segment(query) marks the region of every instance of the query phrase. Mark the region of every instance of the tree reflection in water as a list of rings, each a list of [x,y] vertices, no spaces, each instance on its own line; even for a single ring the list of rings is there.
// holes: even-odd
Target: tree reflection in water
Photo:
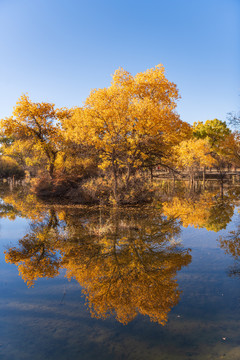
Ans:
[[[6,261],[17,265],[21,276],[28,285],[32,286],[39,277],[53,277],[58,275],[60,269],[65,269],[67,278],[75,278],[82,287],[92,316],[99,318],[105,318],[110,315],[115,315],[116,319],[125,325],[133,319],[138,313],[149,316],[151,320],[163,325],[166,323],[168,314],[172,307],[178,303],[180,295],[176,278],[177,271],[191,262],[190,250],[182,248],[178,240],[180,233],[180,225],[178,220],[172,218],[168,220],[162,216],[157,208],[125,209],[102,209],[100,214],[98,209],[78,209],[64,208],[59,212],[51,206],[50,210],[45,210],[45,216],[43,220],[37,221],[35,216],[29,232],[19,241],[17,246],[8,249],[5,253]],[[16,199],[14,205],[18,208]],[[26,214],[26,207],[22,213]],[[24,207],[23,201],[20,207]],[[41,209],[41,219],[43,214]]]
[[[179,218],[183,227],[193,226],[196,228],[204,228],[209,231],[213,231],[217,232],[226,228],[227,224],[230,222],[234,212],[235,202],[235,196],[231,193],[227,193],[223,195],[218,191],[206,191],[202,193],[187,194],[185,191],[180,191],[163,203],[163,212],[168,218],[175,217]]]
[[[157,210],[149,211],[145,214],[135,210],[129,211],[129,215],[125,214],[126,210],[112,213],[107,220],[106,233],[101,233],[82,242],[77,235],[70,237],[71,241],[67,243],[68,251],[65,247],[62,262],[69,278],[74,277],[83,288],[92,315],[99,318],[104,318],[111,314],[115,314],[117,320],[125,324],[132,320],[138,313],[149,316],[151,320],[165,325],[167,319],[167,315],[171,308],[178,303],[180,294],[177,282],[175,278],[177,271],[191,262],[191,256],[188,250],[181,248],[173,237],[179,235],[180,227],[176,220],[165,220]]]
[[[19,273],[28,286],[33,286],[35,281],[39,278],[46,277],[50,278],[57,276],[59,273],[60,262],[59,261],[57,246],[58,233],[56,229],[57,219],[55,212],[51,209],[46,217],[42,222],[36,223],[32,223],[30,226],[30,232],[21,239],[19,241],[19,246],[10,248],[5,253],[5,258],[6,262],[17,264],[18,266]]]
[[[229,268],[228,272],[229,276],[236,276],[240,278],[240,226],[237,227],[239,228],[235,231],[231,231],[227,236],[223,237],[219,237],[219,239],[218,240],[221,248],[224,249],[225,253],[230,255],[232,256],[234,260],[234,265]]]
[[[161,205],[137,208],[115,208],[71,207],[47,206],[40,203],[31,195],[24,198],[18,194],[11,194],[5,197],[0,214],[5,217],[9,215],[10,220],[17,216],[30,218],[32,222],[29,233],[24,236],[15,247],[9,248],[5,253],[6,261],[17,265],[21,276],[29,286],[33,286],[36,280],[43,277],[53,278],[59,274],[60,269],[65,269],[67,277],[76,279],[82,287],[92,316],[99,318],[105,318],[110,315],[114,315],[119,322],[126,324],[135,318],[137,314],[148,315],[151,320],[163,325],[166,323],[169,311],[180,301],[180,292],[176,278],[176,274],[183,266],[187,266],[191,261],[190,250],[182,247],[179,241],[181,225],[186,226],[204,227],[208,230],[218,231],[225,228],[233,213],[235,202],[235,196],[233,192],[225,193],[222,197],[216,192],[209,192],[194,194],[190,197],[185,191],[180,191]],[[220,239],[220,246],[237,258],[240,254],[239,245],[240,229],[238,233],[231,233],[229,239]]]

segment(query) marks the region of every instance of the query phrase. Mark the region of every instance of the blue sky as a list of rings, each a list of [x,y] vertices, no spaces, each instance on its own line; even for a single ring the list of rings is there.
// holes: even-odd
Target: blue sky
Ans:
[[[45,101],[55,103],[57,107],[81,106],[92,88],[101,88],[110,85],[111,76],[117,68],[122,67],[134,75],[160,63],[164,65],[167,78],[177,84],[182,98],[178,104],[178,111],[182,119],[190,123],[216,118],[226,120],[227,112],[240,110],[240,0],[232,0],[97,0],[0,0],[0,118],[11,115],[12,109],[18,98],[26,92],[33,101]]]

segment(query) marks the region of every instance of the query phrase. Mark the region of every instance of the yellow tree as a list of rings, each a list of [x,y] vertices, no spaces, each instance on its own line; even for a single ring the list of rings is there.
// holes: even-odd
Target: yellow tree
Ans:
[[[229,153],[229,143],[233,144],[231,140],[232,138],[232,134],[230,130],[227,126],[226,122],[216,119],[211,120],[207,120],[204,124],[203,122],[193,123],[193,137],[199,139],[207,139],[211,147],[211,152],[216,161],[215,166],[217,166],[221,174],[226,165],[226,162],[230,160]],[[205,165],[204,167],[204,175],[205,173]]]
[[[4,137],[9,137],[13,139],[13,142],[7,145],[5,151],[12,155],[23,152],[25,153],[30,150],[32,156],[29,158],[29,162],[40,159],[42,166],[46,160],[46,163],[51,178],[54,177],[55,164],[57,156],[62,149],[63,138],[60,125],[62,118],[69,117],[71,112],[66,109],[55,109],[54,104],[46,103],[35,103],[31,101],[27,95],[22,95],[16,105],[12,116],[1,120],[0,124],[1,132]]]
[[[239,166],[240,164],[240,132],[236,131],[234,131],[227,137],[226,138],[224,143],[225,153],[226,153],[225,157],[236,166]]]
[[[112,82],[110,87],[92,91],[87,99],[83,108],[76,109],[72,118],[65,123],[68,138],[81,143],[85,143],[95,148],[99,154],[101,161],[100,167],[110,171],[114,179],[113,193],[116,201],[118,200],[118,185],[120,174],[126,174],[126,186],[138,168],[160,163],[167,155],[171,146],[176,144],[186,137],[190,129],[189,125],[181,121],[176,111],[176,102],[179,97],[178,90],[175,84],[167,80],[164,74],[164,69],[161,64],[145,72],[139,73],[134,76],[120,68],[114,73]]]
[[[181,142],[180,144],[175,147],[174,151],[175,155],[175,159],[177,167],[181,169],[187,169],[191,182],[193,182],[195,173],[199,171],[200,167],[211,166],[217,162],[212,156],[211,147],[207,139],[190,139]]]
[[[0,177],[2,178],[6,178],[14,176],[16,178],[23,178],[24,176],[24,172],[22,168],[21,168],[16,160],[8,156],[0,156]]]

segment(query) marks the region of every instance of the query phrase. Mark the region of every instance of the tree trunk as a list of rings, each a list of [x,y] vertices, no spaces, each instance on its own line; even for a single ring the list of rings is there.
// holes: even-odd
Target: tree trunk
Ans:
[[[130,165],[129,167],[128,165],[127,170],[126,185],[127,190],[129,186],[129,182],[131,175]]]
[[[117,205],[119,201],[118,196],[118,179],[116,163],[115,164],[114,156],[112,156],[112,169],[114,180],[113,191],[114,199],[116,203]]]
[[[203,188],[205,191],[205,178],[206,172],[206,168],[204,165],[203,172]]]
[[[49,166],[49,174],[52,180],[53,178],[54,180],[54,172],[55,166],[54,162],[51,162]]]
[[[54,180],[55,175],[54,177],[55,173],[54,175],[55,169],[55,162],[57,154],[57,152],[51,152],[48,157],[49,159],[49,174],[52,180],[53,178]]]
[[[151,166],[150,168],[150,177],[152,183],[153,181],[153,170]]]
[[[223,200],[224,190],[223,192],[224,189],[224,185],[222,181],[221,183],[221,197]]]

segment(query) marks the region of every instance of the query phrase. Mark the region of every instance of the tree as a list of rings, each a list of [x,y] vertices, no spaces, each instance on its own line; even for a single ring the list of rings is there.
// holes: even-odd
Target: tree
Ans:
[[[236,131],[234,131],[226,140],[225,144],[227,149],[227,153],[228,157],[234,164],[239,166],[240,162],[240,132]]]
[[[207,120],[204,124],[203,122],[194,123],[193,128],[193,136],[198,139],[207,139],[211,147],[211,151],[212,155],[216,161],[215,165],[216,165],[220,173],[221,179],[223,180],[225,173],[224,169],[226,166],[226,164],[231,158],[229,150],[229,143],[233,144],[232,143],[232,135],[231,131],[227,126],[226,122],[216,119],[211,120]],[[205,166],[203,175],[205,180]]]
[[[191,182],[193,182],[195,173],[198,172],[200,167],[211,166],[216,162],[211,153],[211,148],[209,143],[207,139],[188,139],[190,140],[183,141],[178,145],[174,148],[175,154],[175,161],[178,168],[183,169],[187,169],[189,176]]]
[[[235,165],[239,165],[240,161],[240,113],[229,113],[228,116],[228,121],[230,125],[234,128],[234,130],[226,140],[226,147],[228,150],[228,155],[231,159]]]
[[[27,95],[22,95],[17,103],[12,116],[1,120],[0,125],[2,136],[6,138],[10,137],[14,141],[7,145],[5,151],[12,155],[31,149],[32,156],[28,161],[41,161],[41,165],[43,166],[45,160],[48,171],[51,178],[54,177],[56,159],[62,148],[63,138],[61,130],[61,122],[63,118],[70,116],[71,112],[66,109],[55,109],[54,104],[46,103],[35,103],[31,101]]]
[[[208,120],[204,123],[202,122],[198,122],[193,124],[193,137],[197,138],[198,139],[208,139],[209,143],[213,149],[213,150],[218,153],[222,151],[221,146],[225,139],[231,132],[229,128],[227,126],[226,122],[216,119],[212,119],[214,120]]]
[[[234,127],[238,132],[240,128],[240,112],[236,113],[238,112],[230,112],[228,115],[228,121],[230,125]]]
[[[14,178],[16,179],[23,178],[24,176],[24,171],[19,165],[16,160],[13,159],[8,156],[0,156],[0,178],[16,177]]]
[[[127,186],[131,177],[135,174],[137,169],[161,162],[163,158],[167,156],[170,148],[186,137],[190,130],[190,126],[180,120],[179,116],[176,112],[176,102],[179,97],[176,85],[165,78],[163,65],[159,65],[135,76],[122,69],[117,70],[114,74],[111,86],[103,89],[93,90],[87,99],[83,108],[77,108],[74,113],[73,118],[67,121],[68,137],[78,143],[85,143],[94,148],[99,154],[101,168],[109,171],[114,179],[113,195],[118,203],[118,186],[119,178],[122,174],[126,175],[125,180]]]

